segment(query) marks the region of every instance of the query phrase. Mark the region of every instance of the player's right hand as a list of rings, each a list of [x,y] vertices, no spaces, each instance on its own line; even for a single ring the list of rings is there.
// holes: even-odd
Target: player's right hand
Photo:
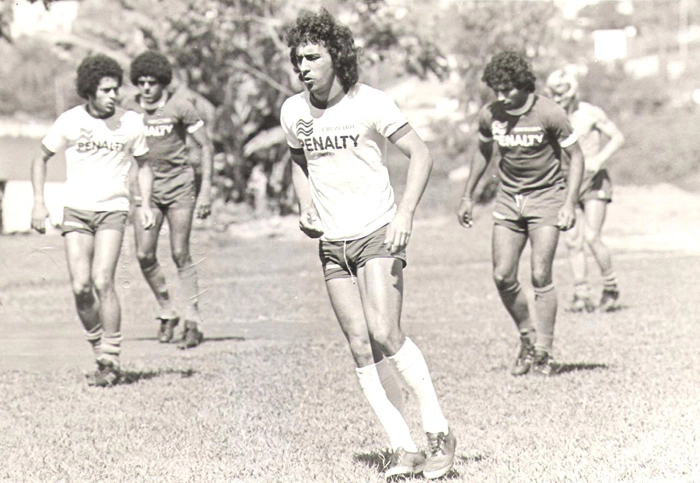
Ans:
[[[470,228],[473,223],[472,213],[474,204],[472,198],[462,198],[462,199],[458,208],[457,213],[458,220],[461,226],[465,228]]]
[[[310,238],[320,238],[324,233],[321,227],[318,212],[313,207],[301,212],[299,224],[300,230]]]
[[[46,231],[45,224],[46,226],[46,220],[48,217],[48,211],[44,203],[40,203],[38,204],[34,204],[32,211],[31,227],[39,233],[44,234]]]
[[[147,230],[151,228],[155,225],[155,214],[152,208],[148,205],[144,205],[136,209],[140,212],[140,217],[141,223],[143,228]]]

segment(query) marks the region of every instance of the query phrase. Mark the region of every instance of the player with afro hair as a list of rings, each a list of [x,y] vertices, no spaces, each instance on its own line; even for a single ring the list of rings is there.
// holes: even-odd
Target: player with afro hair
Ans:
[[[97,54],[95,55],[86,57],[81,63],[77,70],[77,92],[80,97],[87,100],[90,97],[95,95],[99,84],[102,79],[106,77],[117,79],[118,87],[122,86],[123,70],[119,64],[113,59],[103,54]]]
[[[144,52],[136,57],[132,62],[131,66],[130,79],[133,85],[137,85],[140,77],[153,77],[164,87],[168,86],[172,81],[173,71],[170,63],[165,56],[157,52],[148,50]]]
[[[160,308],[157,318],[159,342],[168,343],[181,339],[174,336],[174,331],[183,316],[184,330],[179,349],[195,348],[203,339],[202,319],[198,306],[200,292],[196,265],[193,261],[190,246],[190,237],[194,215],[203,220],[211,213],[211,180],[213,147],[204,127],[204,122],[194,105],[182,90],[168,89],[173,77],[173,67],[164,55],[154,51],[144,51],[131,62],[130,79],[138,89],[138,94],[126,102],[126,107],[142,115],[149,149],[148,160],[154,171],[153,190],[150,199],[135,196],[135,213],[148,203],[156,208],[155,229],[145,230],[135,227],[136,254],[143,274],[153,293]],[[172,258],[177,268],[186,304],[184,315],[180,313],[170,295],[166,278],[157,258],[157,248],[160,229],[166,218],[168,222]],[[197,176],[188,151],[189,140],[201,149],[201,189],[197,190]]]

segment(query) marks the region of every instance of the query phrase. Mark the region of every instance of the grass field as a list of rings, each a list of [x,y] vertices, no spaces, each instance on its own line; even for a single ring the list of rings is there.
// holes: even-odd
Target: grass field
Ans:
[[[73,308],[60,235],[0,237],[0,315],[3,347],[0,352],[0,482],[80,482],[379,482],[387,441],[359,390],[352,359],[329,306],[317,262],[315,243],[296,234],[293,220],[283,222],[275,237],[225,238],[203,230],[196,231],[194,247],[202,266],[207,341],[188,353],[156,343],[153,300],[138,271],[130,238],[125,245],[117,277],[123,312],[125,383],[110,389],[87,388],[82,374],[92,369],[91,355]],[[468,232],[447,217],[419,220],[409,250],[403,326],[425,353],[444,411],[459,439],[456,466],[445,482],[700,482],[700,404],[698,290],[700,259],[697,255],[616,249],[615,256],[623,293],[623,309],[609,314],[573,315],[560,310],[554,349],[561,373],[548,379],[508,376],[508,366],[517,348],[517,336],[490,280],[489,223],[483,218]],[[408,420],[418,445],[425,445],[415,400],[406,393]],[[560,252],[555,275],[561,300],[569,296],[569,268]],[[168,262],[167,243],[160,254]],[[171,261],[165,268],[175,280]]]

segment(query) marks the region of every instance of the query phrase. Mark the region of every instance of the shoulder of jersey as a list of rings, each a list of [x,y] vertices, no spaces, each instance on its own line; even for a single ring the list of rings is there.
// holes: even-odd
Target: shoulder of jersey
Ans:
[[[281,110],[284,111],[297,109],[303,106],[308,105],[308,102],[305,97],[305,93],[303,90],[302,92],[295,94],[288,98],[283,102]]]

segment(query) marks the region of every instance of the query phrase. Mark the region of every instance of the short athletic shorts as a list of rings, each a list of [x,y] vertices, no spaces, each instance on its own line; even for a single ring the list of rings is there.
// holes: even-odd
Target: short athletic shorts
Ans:
[[[401,260],[403,267],[407,266],[405,249],[395,254],[391,254],[384,242],[388,225],[385,225],[367,236],[356,240],[338,241],[319,241],[319,255],[323,268],[326,281],[339,278],[349,278],[357,275],[357,270],[365,265],[368,260],[376,258],[393,258]]]
[[[123,234],[128,215],[128,211],[98,211],[82,210],[66,207],[64,207],[63,214],[62,235],[72,232],[77,232],[94,235],[101,230],[118,230]]]
[[[526,233],[531,230],[544,226],[558,226],[558,214],[564,203],[566,196],[566,187],[563,183],[551,187],[532,191],[527,193],[514,195],[499,189],[497,195],[493,213],[494,223],[511,229],[515,231]]]
[[[186,207],[194,207],[196,201],[195,178],[195,174],[194,170],[190,165],[175,168],[171,171],[160,171],[154,170],[153,174],[154,178],[153,182],[152,197],[153,204],[160,210],[171,208]]]
[[[583,206],[586,201],[595,200],[600,200],[609,203],[612,201],[612,184],[607,170],[603,169],[598,171],[585,171],[579,194],[579,205]]]

